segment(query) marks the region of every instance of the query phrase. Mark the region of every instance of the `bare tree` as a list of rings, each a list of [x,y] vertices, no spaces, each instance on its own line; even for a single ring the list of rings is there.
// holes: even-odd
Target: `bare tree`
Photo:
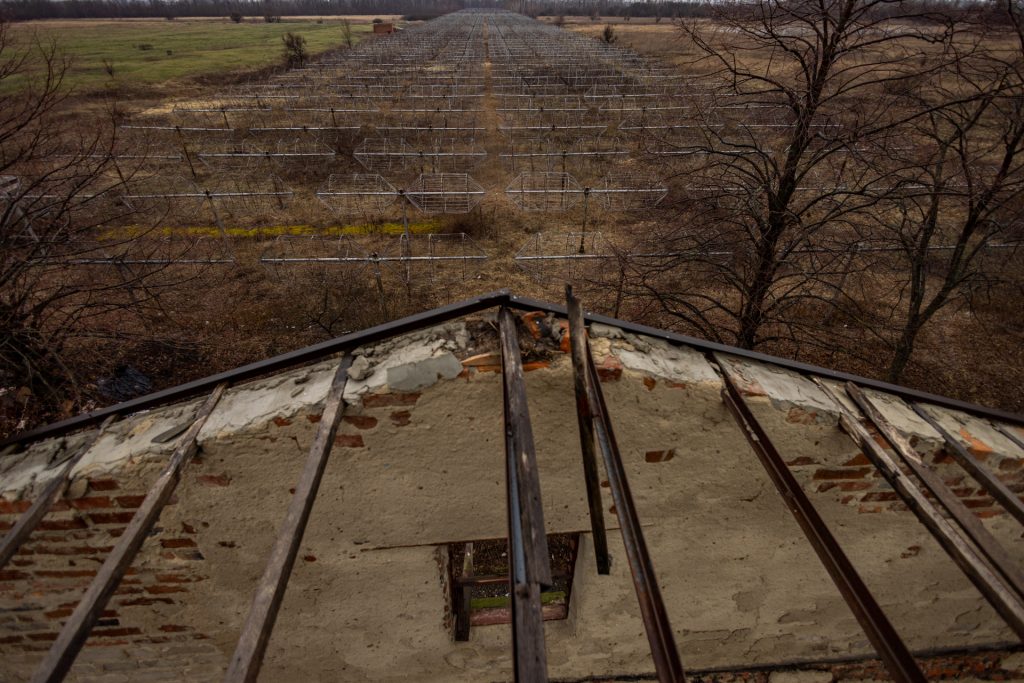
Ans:
[[[856,240],[860,214],[872,210],[879,198],[867,189],[878,187],[888,171],[877,167],[875,157],[894,143],[894,132],[906,118],[920,115],[893,106],[907,84],[946,67],[953,29],[949,22],[902,10],[903,5],[882,0],[830,0],[814,3],[797,0],[759,0],[753,3],[720,6],[716,22],[679,22],[681,35],[697,47],[701,55],[690,67],[703,77],[692,103],[699,117],[698,135],[679,145],[693,163],[672,179],[686,199],[678,204],[677,221],[650,231],[648,251],[662,251],[664,258],[644,260],[632,278],[634,294],[653,295],[678,323],[705,336],[749,348],[768,343],[822,343],[820,328],[825,310],[843,301],[842,283],[850,266],[846,254]]]
[[[129,210],[118,200],[125,182],[131,180],[131,170],[118,167],[115,152],[117,142],[112,121],[80,123],[68,111],[69,90],[63,84],[68,65],[53,44],[12,39],[10,25],[0,22],[0,386],[8,396],[14,392],[25,397],[20,411],[52,416],[81,406],[80,375],[70,357],[75,346],[87,340],[128,336],[131,315],[145,316],[158,313],[158,267],[90,267],[90,264],[112,263],[110,256],[136,240],[99,239],[100,228],[127,218]]]
[[[867,227],[866,239],[894,251],[899,294],[889,310],[890,324],[896,335],[885,338],[894,352],[888,370],[889,381],[899,381],[909,363],[922,330],[943,309],[954,304],[971,305],[978,294],[999,283],[1024,236],[1024,66],[1024,11],[1019,3],[1009,0],[1004,5],[1005,23],[979,26],[982,48],[956,63],[958,68],[921,84],[913,94],[922,110],[929,112],[900,136],[906,143],[892,151],[890,161],[899,182],[884,199],[884,208]]]

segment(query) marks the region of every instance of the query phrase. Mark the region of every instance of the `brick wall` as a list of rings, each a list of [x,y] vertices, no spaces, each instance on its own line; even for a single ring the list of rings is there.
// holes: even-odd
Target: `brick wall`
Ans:
[[[145,495],[144,479],[133,471],[132,486],[113,478],[91,479],[80,497],[58,501],[4,570],[0,570],[0,658],[4,663],[3,681],[27,680],[54,640]],[[144,550],[145,561],[134,562],[98,621],[71,672],[70,680],[104,681],[177,680],[218,680],[223,655],[188,625],[168,622],[147,630],[139,612],[187,600],[190,585],[203,580],[203,558],[193,539],[196,528],[164,528],[158,523]],[[0,501],[0,530],[7,531],[32,501]]]

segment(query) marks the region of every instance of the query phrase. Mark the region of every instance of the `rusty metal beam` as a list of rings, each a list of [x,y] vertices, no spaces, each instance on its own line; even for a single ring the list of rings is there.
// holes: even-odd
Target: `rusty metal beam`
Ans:
[[[997,501],[1020,523],[1024,525],[1024,502],[1001,480],[978,460],[974,458],[958,439],[941,426],[935,418],[919,404],[910,404],[916,414],[924,420],[939,434],[946,444],[946,450],[957,462],[966,471]]]
[[[920,456],[905,437],[885,418],[866,394],[853,383],[846,383],[846,390],[868,419],[883,436],[903,462],[921,481],[934,497],[957,523],[968,539],[978,547],[987,559],[1019,597],[1024,597],[1024,577],[1010,556],[979,520],[945,485],[941,478],[922,461]]]
[[[574,372],[574,386],[584,474],[591,525],[592,537],[598,574],[607,575],[610,571],[610,562],[601,496],[595,442],[593,414],[590,407],[587,387],[586,344],[586,333],[583,312],[579,302],[573,295],[571,285],[566,285],[566,294],[572,363]]]
[[[8,563],[57,500],[61,497],[71,472],[84,456],[94,446],[117,416],[116,414],[108,417],[97,430],[71,457],[67,459],[58,473],[52,477],[41,494],[37,497],[29,509],[22,514],[0,543],[0,570]]]
[[[32,678],[33,683],[55,683],[63,680],[93,627],[179,483],[185,467],[198,450],[197,437],[226,389],[226,382],[217,385],[198,411],[189,429],[182,435],[165,468],[149,490],[145,498],[71,615]]]
[[[926,496],[878,443],[829,387],[817,378],[812,378],[821,390],[833,401],[839,415],[840,426],[863,451],[926,528],[1016,634],[1024,640],[1024,605],[1010,586],[1005,583],[971,543],[945,519]]]
[[[602,455],[629,564],[658,679],[662,683],[678,683],[686,680],[679,654],[633,499],[608,410],[588,342],[584,338],[587,388],[594,429]]]
[[[552,582],[549,554],[544,526],[538,471],[515,318],[507,308],[502,307],[498,314],[502,361],[509,540],[509,579],[512,596],[512,626],[515,681],[543,683],[548,680],[540,595],[542,586],[550,586]]]
[[[726,361],[714,354],[713,359],[721,370],[724,387],[722,393],[723,401],[738,425],[831,578],[895,681],[922,682],[926,680],[909,651],[805,492],[744,400],[737,386]]]
[[[346,354],[340,361],[327,395],[323,411],[301,475],[258,587],[224,680],[233,683],[256,681],[303,537],[344,410],[344,393],[353,356]]]

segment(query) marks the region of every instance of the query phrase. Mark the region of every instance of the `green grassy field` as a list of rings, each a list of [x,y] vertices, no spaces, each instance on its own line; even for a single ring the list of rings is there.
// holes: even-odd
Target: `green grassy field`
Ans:
[[[87,92],[105,88],[113,82],[124,86],[164,84],[191,77],[262,68],[282,61],[282,34],[289,32],[301,34],[306,40],[308,50],[313,54],[340,46],[343,42],[341,26],[337,19],[326,20],[321,25],[312,19],[286,19],[274,24],[250,21],[236,25],[228,20],[178,19],[174,21],[160,20],[66,20],[17,23],[12,32],[19,46],[24,46],[36,36],[45,41],[53,40],[72,61],[65,82],[79,92]],[[353,38],[358,41],[371,30],[370,24],[352,22]],[[107,73],[106,63],[113,68],[113,78]]]

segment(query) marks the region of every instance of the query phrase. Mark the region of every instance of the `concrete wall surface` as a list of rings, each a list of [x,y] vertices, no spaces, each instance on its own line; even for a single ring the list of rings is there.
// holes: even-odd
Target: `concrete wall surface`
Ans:
[[[508,625],[474,626],[468,643],[452,641],[447,544],[506,536],[501,373],[493,316],[484,314],[358,350],[345,395],[346,409],[264,663],[261,681],[503,681],[512,679]],[[874,654],[866,638],[722,402],[719,369],[700,352],[594,325],[591,342],[631,487],[683,661],[688,670],[757,670],[743,680],[808,683],[885,677],[880,666],[848,663]],[[70,681],[221,680],[318,424],[336,359],[230,389],[200,434],[201,449],[74,665]],[[893,623],[912,650],[931,654],[929,677],[1017,679],[1024,671],[1013,634],[837,424],[837,406],[808,379],[775,366],[729,357],[746,399]],[[0,575],[0,681],[27,681],[159,472],[175,443],[154,444],[153,437],[190,421],[201,400],[129,416],[109,429],[76,468],[65,495]],[[548,664],[553,679],[650,675],[653,667],[608,488],[601,488],[613,565],[609,577],[595,573],[564,320],[527,313],[519,327],[548,533],[580,532],[581,542],[567,619],[545,622]],[[1021,529],[943,450],[938,436],[896,396],[867,393],[1019,564],[1024,558]],[[9,529],[58,469],[51,464],[89,436],[47,441],[0,461],[0,531]],[[934,416],[1016,491],[1024,489],[1024,452],[986,420],[932,406]]]

